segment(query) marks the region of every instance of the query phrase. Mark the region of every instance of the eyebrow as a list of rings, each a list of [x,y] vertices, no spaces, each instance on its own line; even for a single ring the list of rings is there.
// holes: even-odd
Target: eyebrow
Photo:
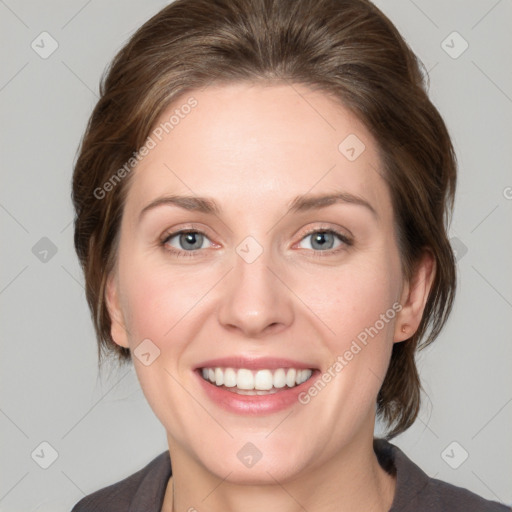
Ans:
[[[362,206],[371,212],[374,217],[378,219],[378,214],[371,204],[362,197],[346,192],[336,192],[338,193],[315,195],[301,195],[294,198],[289,204],[287,213],[299,213],[327,207],[331,205],[341,203],[352,204]],[[218,204],[211,198],[206,197],[175,195],[161,196],[152,201],[141,210],[139,217],[139,222],[148,211],[164,205],[171,206],[173,205],[189,211],[195,211],[206,214],[220,215],[222,210]]]

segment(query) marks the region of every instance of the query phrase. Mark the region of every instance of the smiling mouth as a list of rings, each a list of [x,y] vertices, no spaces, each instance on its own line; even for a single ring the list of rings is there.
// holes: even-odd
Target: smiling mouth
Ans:
[[[242,395],[266,395],[275,393],[296,387],[309,380],[315,371],[311,369],[283,368],[252,370],[243,368],[217,367],[199,368],[199,372],[203,379],[217,387]]]

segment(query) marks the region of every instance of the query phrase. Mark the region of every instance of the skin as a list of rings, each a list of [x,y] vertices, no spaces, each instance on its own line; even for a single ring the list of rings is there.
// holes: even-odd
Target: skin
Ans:
[[[116,343],[133,351],[143,339],[149,339],[160,349],[160,356],[147,366],[132,357],[140,383],[149,404],[166,429],[173,470],[162,511],[172,511],[172,479],[175,487],[174,510],[243,511],[389,511],[395,491],[395,479],[380,467],[372,447],[376,399],[388,367],[393,344],[409,338],[418,327],[435,271],[431,255],[426,252],[409,283],[402,274],[389,191],[384,180],[375,141],[358,118],[326,94],[301,86],[236,84],[212,86],[192,93],[199,103],[134,169],[122,220],[116,267],[107,282],[107,304],[112,320],[112,336]],[[285,357],[310,363],[325,372],[364,328],[371,326],[398,301],[403,309],[306,405],[298,403],[281,412],[250,417],[226,411],[208,399],[191,370],[201,361],[231,355]],[[286,214],[288,204],[296,195],[328,193],[341,190],[364,198],[376,212],[358,204],[340,203],[316,210]],[[212,197],[223,210],[218,216],[167,205],[148,210],[139,221],[141,209],[166,193]],[[165,245],[160,244],[165,235],[190,226],[206,234],[200,249],[192,257],[176,257],[168,248],[190,252],[190,244],[176,236]],[[350,134],[355,134],[367,147],[355,161],[349,161],[337,147]],[[264,251],[253,263],[247,263],[235,250],[248,235],[256,239]],[[307,230],[334,229],[353,238],[353,245],[346,245],[333,234],[320,250]],[[250,469],[241,463],[236,453],[249,441],[263,454],[261,460]],[[183,99],[170,106],[157,124],[167,119]]]

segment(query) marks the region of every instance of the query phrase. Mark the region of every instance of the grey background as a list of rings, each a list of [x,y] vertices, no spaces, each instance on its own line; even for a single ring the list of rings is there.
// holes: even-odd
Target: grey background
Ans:
[[[70,180],[76,149],[97,96],[99,79],[106,65],[134,30],[168,2],[157,1],[95,0],[49,1],[0,0],[0,51],[1,161],[0,218],[2,233],[2,263],[0,267],[1,365],[0,425],[1,441],[0,511],[68,511],[82,496],[135,472],[166,448],[165,431],[146,403],[132,368],[98,375],[95,341],[83,290],[83,280],[72,245]],[[489,499],[512,504],[512,334],[512,270],[512,180],[510,147],[512,127],[512,69],[510,62],[512,7],[511,0],[448,1],[378,0],[377,4],[391,18],[430,72],[431,97],[445,119],[453,137],[460,164],[459,186],[451,232],[459,257],[459,291],[452,317],[439,339],[417,358],[426,394],[419,419],[409,431],[393,440],[429,475],[469,489]],[[48,52],[51,41],[38,36],[45,30],[58,42],[58,49],[45,60],[31,48],[32,41]],[[458,58],[453,58],[464,46],[459,36],[447,38],[455,30],[470,44]],[[52,462],[52,449],[40,443],[47,441],[59,456],[46,470],[39,466]]]

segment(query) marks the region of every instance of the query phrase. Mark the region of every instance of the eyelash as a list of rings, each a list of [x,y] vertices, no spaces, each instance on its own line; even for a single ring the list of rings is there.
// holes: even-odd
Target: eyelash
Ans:
[[[313,257],[322,257],[331,256],[353,245],[353,240],[345,234],[331,228],[316,228],[305,233],[302,237],[300,241],[309,236],[316,233],[326,233],[335,235],[346,247],[341,246],[336,249],[331,249],[323,251],[312,251]],[[167,245],[168,241],[181,234],[194,233],[200,234],[208,238],[205,233],[198,229],[185,228],[171,233],[167,233],[160,242],[160,244],[164,249],[166,251],[177,257],[193,257],[202,251],[202,249],[198,249],[190,251],[184,251],[171,248]]]

